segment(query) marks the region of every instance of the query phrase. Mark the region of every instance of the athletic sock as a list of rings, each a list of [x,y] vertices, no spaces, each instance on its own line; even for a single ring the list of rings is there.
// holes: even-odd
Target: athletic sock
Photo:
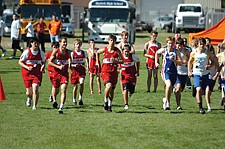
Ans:
[[[104,102],[108,102],[108,98],[104,97]]]
[[[79,101],[82,101],[82,96],[80,94],[79,99]]]
[[[60,104],[60,109],[63,109],[64,108],[64,104]]]
[[[170,107],[170,103],[167,102],[166,105],[166,107]]]
[[[198,103],[199,107],[199,109],[202,109],[202,102]]]
[[[108,106],[111,107],[112,105],[112,101],[110,100],[108,100]]]
[[[209,109],[211,109],[211,107],[210,103],[207,103],[208,110]]]

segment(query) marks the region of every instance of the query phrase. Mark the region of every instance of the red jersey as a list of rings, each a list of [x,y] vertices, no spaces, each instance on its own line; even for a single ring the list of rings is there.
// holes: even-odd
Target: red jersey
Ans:
[[[38,54],[37,55],[33,55],[31,50],[32,49],[28,48],[28,56],[25,60],[24,62],[26,66],[31,66],[34,68],[30,71],[26,69],[27,68],[22,67],[22,75],[25,80],[31,78],[29,77],[34,76],[40,78],[41,78],[42,74],[40,70],[41,69],[42,59],[41,55],[40,50],[38,50]]]
[[[149,41],[148,45],[147,54],[152,56],[155,57],[155,53],[159,50],[159,46],[158,42],[153,43]],[[155,59],[149,58],[147,58],[147,64],[148,68],[156,68],[155,65]]]
[[[75,64],[77,66],[83,66],[85,62],[85,60],[87,57],[84,51],[82,50],[80,50],[80,52],[73,51],[71,56],[72,62],[72,64]]]
[[[129,57],[124,57],[124,55],[122,55],[124,62],[124,63],[120,65],[121,71],[122,80],[122,84],[130,83],[134,84],[132,83],[136,83],[136,75],[135,77],[136,72],[135,61],[134,61],[132,56],[133,54],[131,54],[130,52]]]
[[[65,67],[61,70],[57,68],[54,67],[54,72],[55,74],[68,75],[68,64],[69,64],[68,60],[70,57],[69,51],[67,48],[66,51],[63,53],[61,52],[59,48],[57,50],[56,58],[54,59],[54,63],[59,66],[61,65],[65,65]]]
[[[49,65],[48,66],[48,76],[51,77],[53,76],[54,67]],[[52,51],[48,52],[45,54],[46,61],[47,60],[49,60],[52,54]]]
[[[44,35],[45,29],[47,27],[45,23],[43,21],[42,23],[38,22],[37,26],[37,30],[39,33],[43,33]]]
[[[99,62],[99,66],[96,65],[96,53],[98,49],[97,47],[94,51],[93,51],[90,49],[88,49],[92,52],[93,52],[93,56],[94,57],[90,57],[89,60],[90,73],[94,74],[97,75],[95,74],[100,74],[101,72],[100,60]]]
[[[104,52],[103,63],[102,68],[102,72],[116,72],[117,70],[117,65],[118,67],[117,63],[113,63],[112,59],[111,58],[117,59],[118,58],[119,58],[118,52],[116,52],[120,50],[119,49],[115,47],[114,46],[114,50],[113,52],[109,52],[107,47],[105,47]]]
[[[85,60],[87,57],[87,56],[83,50],[82,50],[79,52],[73,51],[71,57],[71,59],[72,63],[70,64],[75,65],[75,67],[73,66],[72,68],[72,72],[73,70],[77,71],[81,71],[82,69],[82,73],[84,71],[85,73],[85,66],[84,68]]]
[[[86,70],[84,66],[85,62],[85,60],[87,57],[86,53],[82,50],[79,52],[73,51],[71,55],[71,61],[72,61],[71,65],[75,65],[76,66],[72,66],[71,75],[71,84],[75,84],[79,83],[80,78],[85,78],[86,74]]]

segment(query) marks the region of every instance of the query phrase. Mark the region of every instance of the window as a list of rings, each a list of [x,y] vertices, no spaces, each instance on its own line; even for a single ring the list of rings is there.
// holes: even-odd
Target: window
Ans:
[[[129,13],[128,9],[114,9],[116,8],[111,9],[107,8],[108,9],[102,8],[92,8],[90,11],[90,21],[93,22],[125,22],[129,21]]]

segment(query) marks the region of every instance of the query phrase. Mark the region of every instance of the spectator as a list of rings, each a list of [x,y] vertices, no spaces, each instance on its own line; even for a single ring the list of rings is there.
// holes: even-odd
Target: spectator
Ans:
[[[16,53],[18,48],[21,52],[23,52],[23,48],[22,50],[20,46],[21,34],[21,25],[20,20],[19,20],[17,15],[15,14],[13,14],[13,18],[12,16],[13,20],[11,26],[11,37],[12,43],[13,55],[9,58],[12,59],[16,58]]]
[[[53,13],[52,18],[52,19],[49,24],[49,30],[50,38],[51,42],[59,42],[60,34],[62,28],[62,24],[60,20],[57,20],[55,15]]]
[[[0,48],[2,51],[2,57],[4,57],[7,51],[3,49],[2,45],[1,44],[2,37],[3,35],[3,31],[5,24],[6,23],[2,20],[0,20]]]
[[[34,29],[32,24],[33,20],[32,16],[29,21],[29,22],[26,27],[27,33],[26,38],[27,36],[27,48],[30,47],[30,40],[34,38]]]
[[[89,42],[89,49],[87,51],[89,58],[90,67],[89,71],[90,75],[90,80],[89,85],[90,83],[90,88],[91,94],[94,94],[93,87],[94,76],[96,76],[97,83],[98,87],[98,93],[101,94],[101,81],[100,77],[101,71],[101,65],[99,61],[98,64],[99,62],[99,66],[96,65],[96,54],[99,49],[100,48],[95,47],[95,43],[93,39],[92,38]]]
[[[40,17],[38,22],[34,23],[34,26],[37,25],[37,30],[36,37],[38,38],[41,45],[41,49],[44,53],[45,51],[45,28],[47,27],[44,21],[44,17],[40,16],[42,17]]]
[[[147,84],[147,92],[150,92],[151,82],[152,76],[153,74],[154,82],[154,88],[153,92],[156,92],[158,84],[158,69],[155,65],[155,55],[157,51],[161,48],[161,43],[160,43],[156,40],[158,35],[158,32],[156,31],[152,31],[150,34],[150,41],[146,42],[144,48],[144,55],[146,58],[146,65],[148,73]]]

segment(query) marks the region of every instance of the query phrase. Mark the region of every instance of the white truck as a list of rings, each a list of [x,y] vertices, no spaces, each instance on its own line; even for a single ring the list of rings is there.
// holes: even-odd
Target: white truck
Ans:
[[[74,14],[74,7],[72,3],[66,2],[62,2],[62,8],[61,6],[62,10],[61,21],[63,26],[61,32],[61,34],[66,36],[73,37],[74,37],[75,33],[75,23],[74,19],[75,21]]]
[[[173,31],[176,33],[179,33],[180,31],[191,32],[201,31],[205,29],[205,21],[204,12],[202,7],[201,4],[179,4],[175,12],[174,17]]]

